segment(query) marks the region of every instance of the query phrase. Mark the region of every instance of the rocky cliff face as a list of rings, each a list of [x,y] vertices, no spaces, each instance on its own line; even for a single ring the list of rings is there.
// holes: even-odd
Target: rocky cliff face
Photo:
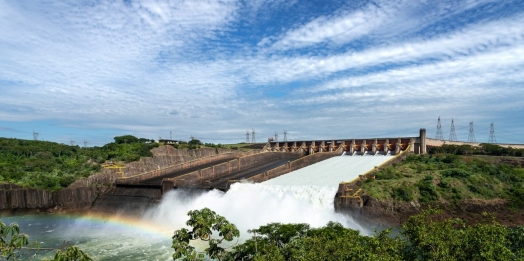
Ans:
[[[92,203],[103,191],[103,187],[88,187],[80,188],[64,189],[54,193],[39,189],[33,189],[23,188],[17,185],[11,184],[0,184],[0,210],[29,209],[37,209],[64,208],[72,210],[82,210],[89,209]]]
[[[410,216],[420,213],[423,209],[432,208],[442,210],[440,217],[443,220],[449,218],[459,218],[470,224],[480,222],[489,218],[484,215],[485,213],[492,214],[498,222],[508,226],[520,226],[524,225],[524,209],[510,209],[508,201],[500,199],[483,200],[475,199],[469,199],[456,202],[447,202],[441,201],[430,204],[421,204],[417,202],[389,201],[380,201],[371,197],[363,196],[363,207],[347,207],[337,211],[349,214],[362,224],[375,226],[379,225],[386,226],[399,226],[406,222]]]
[[[161,146],[151,150],[153,157],[145,157],[136,162],[132,162],[125,164],[124,172],[124,176],[127,177],[163,168],[186,162],[228,153],[237,154],[243,154],[235,150],[210,148],[204,148],[191,150],[187,149],[176,149],[171,146]],[[122,177],[122,175],[117,173],[117,169],[104,169],[100,172],[94,174],[87,178],[76,181],[68,187],[71,188],[88,187],[94,185],[109,185],[114,183],[116,179]]]
[[[122,176],[116,173],[116,169],[105,169],[98,173],[94,174],[87,178],[75,182],[66,188],[54,193],[44,190],[23,188],[17,185],[11,184],[0,184],[0,210],[31,209],[43,209],[58,208],[70,210],[86,210],[91,208],[96,199],[102,195],[108,194],[107,199],[100,199],[105,201],[116,202],[118,197],[130,196],[121,191],[113,191],[112,185],[117,178]],[[130,176],[160,168],[166,167],[189,161],[201,159],[227,153],[242,154],[235,150],[208,148],[204,148],[192,150],[186,149],[175,149],[171,146],[161,146],[152,150],[154,156],[143,158],[137,162],[132,162],[125,165],[125,175]],[[148,195],[144,197],[147,201],[145,205],[149,204],[149,200],[160,198],[161,195],[152,194],[147,191],[141,194]]]
[[[0,210],[13,209],[40,209],[53,207],[54,203],[52,193],[44,190],[34,189],[24,189],[17,185],[11,184],[0,184]]]

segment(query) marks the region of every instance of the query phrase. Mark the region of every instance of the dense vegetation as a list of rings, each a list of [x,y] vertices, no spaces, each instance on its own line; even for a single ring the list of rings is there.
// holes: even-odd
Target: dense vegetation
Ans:
[[[322,228],[312,228],[307,224],[291,224],[271,223],[249,231],[253,236],[242,244],[235,245],[229,252],[220,244],[225,241],[231,241],[240,234],[236,226],[209,209],[205,209],[189,212],[190,219],[187,223],[192,229],[181,229],[176,231],[173,237],[174,259],[193,260],[201,260],[207,257],[217,260],[272,260],[421,260],[524,260],[524,227],[510,228],[501,225],[486,214],[483,222],[469,226],[458,219],[450,219],[442,221],[434,221],[439,211],[427,210],[420,214],[413,216],[405,223],[398,236],[392,236],[390,228],[370,236],[361,235],[357,230],[345,228],[340,223],[330,222]],[[193,240],[209,241],[209,247],[200,253],[189,244]]]
[[[524,156],[524,149],[518,149],[510,147],[502,147],[498,145],[484,143],[477,147],[469,145],[452,145],[446,144],[442,146],[436,147],[429,147],[428,151],[431,154],[443,154],[466,155],[477,155],[500,156],[511,156],[520,157]]]
[[[51,142],[2,138],[0,138],[0,182],[6,182],[18,184],[26,187],[46,189],[54,191],[67,186],[79,178],[86,177],[100,169],[100,163],[107,161],[120,161],[127,162],[139,160],[141,157],[152,156],[151,149],[159,145],[147,139],[138,138],[129,135],[115,137],[115,142],[110,143],[100,147],[92,147],[84,148]]]
[[[375,180],[368,179],[364,185],[364,189],[368,195],[384,200],[395,199],[393,200],[426,202],[443,201],[456,201],[464,199],[505,199],[510,201],[512,207],[519,208],[524,205],[524,170],[522,166],[524,161],[517,158],[476,156],[471,154],[508,155],[515,155],[519,154],[518,150],[508,149],[503,153],[499,146],[484,144],[489,145],[476,149],[477,153],[463,153],[472,151],[461,146],[445,146],[439,150],[452,154],[409,155],[405,161],[400,164],[383,168],[375,174]],[[491,150],[485,150],[486,146]]]

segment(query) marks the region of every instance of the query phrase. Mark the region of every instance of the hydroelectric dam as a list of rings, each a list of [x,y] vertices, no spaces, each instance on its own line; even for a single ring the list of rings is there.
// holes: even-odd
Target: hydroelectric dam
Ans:
[[[419,137],[406,137],[351,139],[338,139],[311,141],[269,142],[260,150],[254,150],[249,152],[223,153],[173,165],[161,163],[169,159],[166,155],[155,162],[146,163],[150,168],[129,167],[134,171],[125,171],[123,175],[115,179],[113,188],[99,196],[93,204],[92,210],[102,210],[124,208],[140,210],[159,202],[162,195],[174,189],[209,190],[216,189],[224,191],[229,190],[232,184],[241,182],[270,184],[281,186],[314,186],[329,187],[334,190],[335,208],[361,207],[366,203],[361,197],[359,188],[368,173],[384,165],[399,161],[409,153],[426,154],[425,130],[421,128]]]

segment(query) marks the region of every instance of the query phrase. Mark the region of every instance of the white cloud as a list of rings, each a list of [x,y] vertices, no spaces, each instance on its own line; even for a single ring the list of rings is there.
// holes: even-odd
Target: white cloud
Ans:
[[[420,28],[473,8],[490,1],[490,0],[451,2],[420,2],[397,0],[393,1],[385,1],[371,2],[362,7],[348,10],[343,8],[333,15],[325,15],[318,17],[299,27],[292,29],[277,37],[263,38],[258,45],[264,46],[274,41],[271,47],[277,50],[283,50],[308,47],[324,44],[342,45],[364,37],[373,38],[381,38],[379,42],[385,38],[396,37]]]
[[[248,27],[257,22],[273,22],[272,10],[288,7],[294,2],[280,1],[245,2],[227,1],[156,1],[104,2],[85,7],[74,1],[46,3],[9,2],[0,0],[0,100],[0,119],[9,121],[59,120],[62,126],[110,129],[135,133],[150,138],[176,129],[181,137],[192,135],[228,139],[239,130],[238,139],[242,142],[245,129],[255,128],[264,137],[284,128],[305,139],[350,135],[359,128],[365,129],[369,118],[377,119],[385,125],[410,117],[419,122],[443,111],[450,115],[458,111],[469,118],[476,104],[488,104],[481,109],[494,111],[521,110],[524,106],[516,97],[522,97],[523,69],[524,16],[522,12],[479,19],[435,33],[415,34],[421,28],[482,5],[484,1],[442,3],[417,13],[420,3],[397,1],[340,10],[335,13],[306,18],[307,23],[284,28],[284,33],[271,35],[261,41],[261,35],[249,35]],[[337,49],[364,37],[372,37],[377,41],[357,50],[350,47]],[[255,12],[253,22],[241,16],[249,12]],[[375,132],[388,131],[387,127],[379,127]],[[406,127],[422,127],[410,122]],[[394,109],[399,115],[391,115],[390,109]]]

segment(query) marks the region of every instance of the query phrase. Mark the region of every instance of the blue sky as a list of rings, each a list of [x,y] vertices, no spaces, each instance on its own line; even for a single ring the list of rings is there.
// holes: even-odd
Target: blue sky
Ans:
[[[494,122],[497,142],[524,144],[524,1],[479,0],[461,1],[292,1],[288,0],[218,1],[133,1],[50,1],[0,0],[0,136],[31,139],[33,131],[39,132],[39,139],[67,143],[72,139],[78,144],[101,145],[111,141],[114,136],[128,134],[155,139],[161,137],[186,140],[193,136],[205,142],[232,143],[245,141],[245,130],[256,129],[258,141],[263,141],[277,132],[281,139],[285,128],[289,140],[412,136],[418,134],[419,128],[427,128],[429,137],[435,137],[437,118],[441,116],[444,138],[449,137],[451,119],[454,119],[458,140],[468,140],[469,122],[474,121],[476,141],[488,142],[490,123]]]

